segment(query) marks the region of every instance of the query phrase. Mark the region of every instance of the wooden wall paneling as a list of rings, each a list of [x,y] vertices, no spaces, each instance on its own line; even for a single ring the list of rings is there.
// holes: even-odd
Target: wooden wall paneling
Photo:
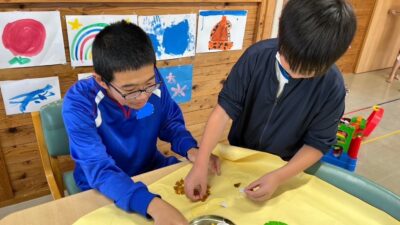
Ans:
[[[360,55],[361,48],[365,38],[367,29],[370,23],[373,10],[374,9],[376,0],[350,0],[349,2],[351,3],[354,9],[357,19],[357,30],[354,39],[351,44],[351,48],[338,60],[336,64],[337,64],[342,73],[354,73],[357,61]]]
[[[13,193],[11,184],[8,172],[3,154],[3,152],[1,146],[1,141],[0,143],[0,202],[3,201],[8,200],[13,198]]]
[[[376,0],[376,4],[370,25],[366,34],[366,38],[363,44],[359,59],[356,68],[356,73],[360,73],[392,67],[400,49],[400,16],[395,16],[388,13],[390,9],[400,10],[400,0]]]
[[[257,11],[257,19],[255,32],[254,39],[254,43],[263,39],[265,24],[266,15],[267,11],[267,0],[262,0],[259,4]]]
[[[267,7],[265,15],[263,32],[262,37],[262,39],[269,39],[271,36],[272,31],[273,27],[274,17],[276,6],[276,1],[278,0],[269,0],[266,7]]]

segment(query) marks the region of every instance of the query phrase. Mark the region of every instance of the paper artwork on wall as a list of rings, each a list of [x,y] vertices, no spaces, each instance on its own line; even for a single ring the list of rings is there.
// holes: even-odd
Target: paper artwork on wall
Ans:
[[[137,24],[137,15],[86,15],[82,16],[66,16],[66,25],[67,29],[71,64],[73,67],[86,66],[93,66],[92,57],[92,44],[96,36],[102,29],[112,23],[117,22],[123,20],[133,23]]]
[[[8,115],[31,112],[38,111],[40,107],[47,104],[57,100],[61,99],[59,80],[58,77],[49,77],[45,78],[27,79],[15,81],[3,81],[1,85],[1,91],[5,107],[6,114]]]
[[[195,54],[196,25],[196,14],[179,14],[175,15],[167,15],[145,16],[139,16],[139,26],[146,31],[152,41],[154,50],[156,54],[157,60],[162,60],[171,59],[194,56]]]
[[[161,74],[171,96],[177,103],[183,103],[191,101],[192,91],[193,69],[193,65],[182,65],[184,66],[179,66],[159,68]]]
[[[66,62],[65,52],[59,11],[38,12],[0,12],[0,68],[10,68],[27,67],[60,64],[65,64]]]
[[[207,11],[201,10],[199,14],[198,31],[196,53],[201,53],[234,50],[238,50],[242,49],[246,25],[247,15],[247,10],[227,11]]]

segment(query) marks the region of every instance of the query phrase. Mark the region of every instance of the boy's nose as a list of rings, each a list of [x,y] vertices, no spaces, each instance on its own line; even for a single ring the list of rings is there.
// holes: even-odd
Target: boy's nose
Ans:
[[[147,99],[148,99],[150,95],[149,94],[145,92],[142,92],[136,97],[136,101],[147,101]]]

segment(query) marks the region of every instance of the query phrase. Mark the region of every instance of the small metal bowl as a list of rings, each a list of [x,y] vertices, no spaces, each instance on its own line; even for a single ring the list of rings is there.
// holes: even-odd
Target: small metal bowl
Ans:
[[[194,219],[190,222],[190,225],[236,225],[231,221],[223,217],[215,215],[204,215],[206,216],[201,216]]]

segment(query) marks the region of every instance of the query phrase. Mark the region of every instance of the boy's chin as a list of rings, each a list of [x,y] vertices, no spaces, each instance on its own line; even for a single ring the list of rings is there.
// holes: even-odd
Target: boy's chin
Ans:
[[[136,110],[143,108],[145,106],[146,102],[142,103],[133,103],[127,104],[128,107]]]

